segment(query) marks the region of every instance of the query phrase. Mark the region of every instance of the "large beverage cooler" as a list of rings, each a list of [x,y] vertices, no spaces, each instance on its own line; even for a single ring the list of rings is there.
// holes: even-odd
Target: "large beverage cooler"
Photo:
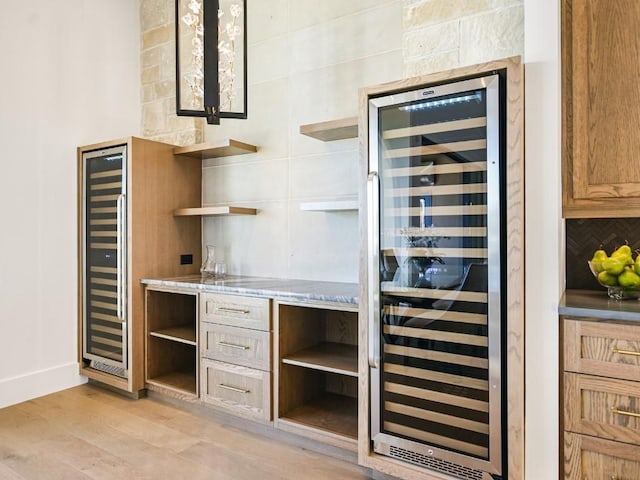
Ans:
[[[506,422],[507,253],[506,90],[506,70],[495,70],[449,81],[369,96],[367,109],[368,135],[366,229],[366,290],[367,334],[370,447],[375,453],[457,478],[480,480],[506,478],[508,448]]]

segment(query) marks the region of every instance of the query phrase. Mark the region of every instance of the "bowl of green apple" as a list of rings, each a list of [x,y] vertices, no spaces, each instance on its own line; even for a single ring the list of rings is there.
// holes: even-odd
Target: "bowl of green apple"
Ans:
[[[627,243],[617,248],[609,255],[601,247],[593,254],[592,258],[588,263],[590,269],[600,285],[607,288],[608,297],[618,300],[631,299],[638,299],[640,296],[640,255],[637,250],[634,259],[634,252]]]

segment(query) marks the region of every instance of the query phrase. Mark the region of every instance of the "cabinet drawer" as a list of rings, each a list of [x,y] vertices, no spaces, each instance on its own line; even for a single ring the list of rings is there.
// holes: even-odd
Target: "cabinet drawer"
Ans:
[[[201,393],[203,402],[217,407],[239,416],[266,422],[271,421],[271,373],[207,359],[202,359],[201,364],[202,371],[201,378]]]
[[[584,373],[633,380],[640,380],[640,326],[590,321],[579,321],[565,318],[564,322],[565,334],[565,370],[580,373]]]
[[[565,457],[564,462],[565,480],[607,479],[618,480],[637,480],[640,476],[640,446],[631,445],[572,433],[565,433]]]
[[[565,429],[574,432],[630,443],[640,443],[640,382],[636,382],[584,375],[565,373]]]
[[[231,295],[206,293],[201,295],[200,300],[201,321],[261,330],[270,330],[271,326],[270,317],[270,299],[253,297],[247,297]]]
[[[271,332],[213,324],[202,322],[201,327],[201,356],[208,358],[268,371],[271,369]]]

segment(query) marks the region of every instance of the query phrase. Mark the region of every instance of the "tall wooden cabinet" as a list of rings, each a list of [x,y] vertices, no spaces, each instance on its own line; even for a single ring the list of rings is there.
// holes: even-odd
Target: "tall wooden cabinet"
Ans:
[[[637,133],[637,126],[640,122],[640,90],[636,87],[640,73],[640,35],[637,27],[640,22],[640,2],[632,0],[562,0],[562,7],[563,185],[563,213],[566,218],[615,217],[636,217],[640,203],[640,162],[637,157],[640,150],[640,137]]]
[[[201,160],[174,157],[174,146],[131,136],[124,139],[78,147],[78,301],[80,374],[127,392],[136,393],[144,389],[144,290],[140,278],[186,275],[198,272],[201,259],[201,223],[199,217],[174,218],[173,210],[201,202]],[[110,151],[118,151],[120,156],[118,174],[114,175],[108,164]],[[98,158],[102,152],[107,152],[101,158],[104,163],[93,171],[86,166],[88,157]],[[101,345],[88,355],[86,346],[89,341]],[[105,362],[96,360],[100,353],[105,353]],[[119,348],[119,355],[109,354]],[[118,256],[118,262],[112,261],[114,256]],[[101,261],[106,266],[97,266]],[[111,368],[115,362],[118,368]]]

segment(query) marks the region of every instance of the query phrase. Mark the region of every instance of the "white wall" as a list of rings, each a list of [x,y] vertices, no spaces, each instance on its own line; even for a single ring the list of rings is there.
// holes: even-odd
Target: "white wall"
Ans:
[[[0,58],[4,66],[0,82],[0,134],[2,138],[0,188],[2,223],[0,239],[0,407],[58,390],[80,383],[76,353],[77,324],[76,277],[76,146],[137,134],[139,130],[139,25],[138,2],[127,0],[31,0],[27,2],[3,2],[0,18]]]
[[[226,259],[230,273],[308,279],[358,282],[358,218],[356,212],[324,213],[300,211],[300,202],[355,198],[358,190],[358,144],[356,138],[326,143],[300,135],[299,125],[358,115],[358,88],[402,78],[402,0],[275,0],[248,2],[249,115],[247,120],[222,120],[221,126],[206,126],[205,141],[230,137],[258,145],[259,153],[205,162],[203,201],[205,205],[232,204],[259,208],[259,214],[254,217],[207,218],[204,222],[204,243],[216,245],[218,254]]]
[[[564,287],[563,267],[564,231],[561,215],[561,190],[560,53],[560,0],[525,0],[525,101],[526,223],[526,422],[525,426],[526,454],[526,478],[533,480],[552,480],[558,478],[558,438],[559,420],[558,399],[559,325],[557,311],[560,293]]]

